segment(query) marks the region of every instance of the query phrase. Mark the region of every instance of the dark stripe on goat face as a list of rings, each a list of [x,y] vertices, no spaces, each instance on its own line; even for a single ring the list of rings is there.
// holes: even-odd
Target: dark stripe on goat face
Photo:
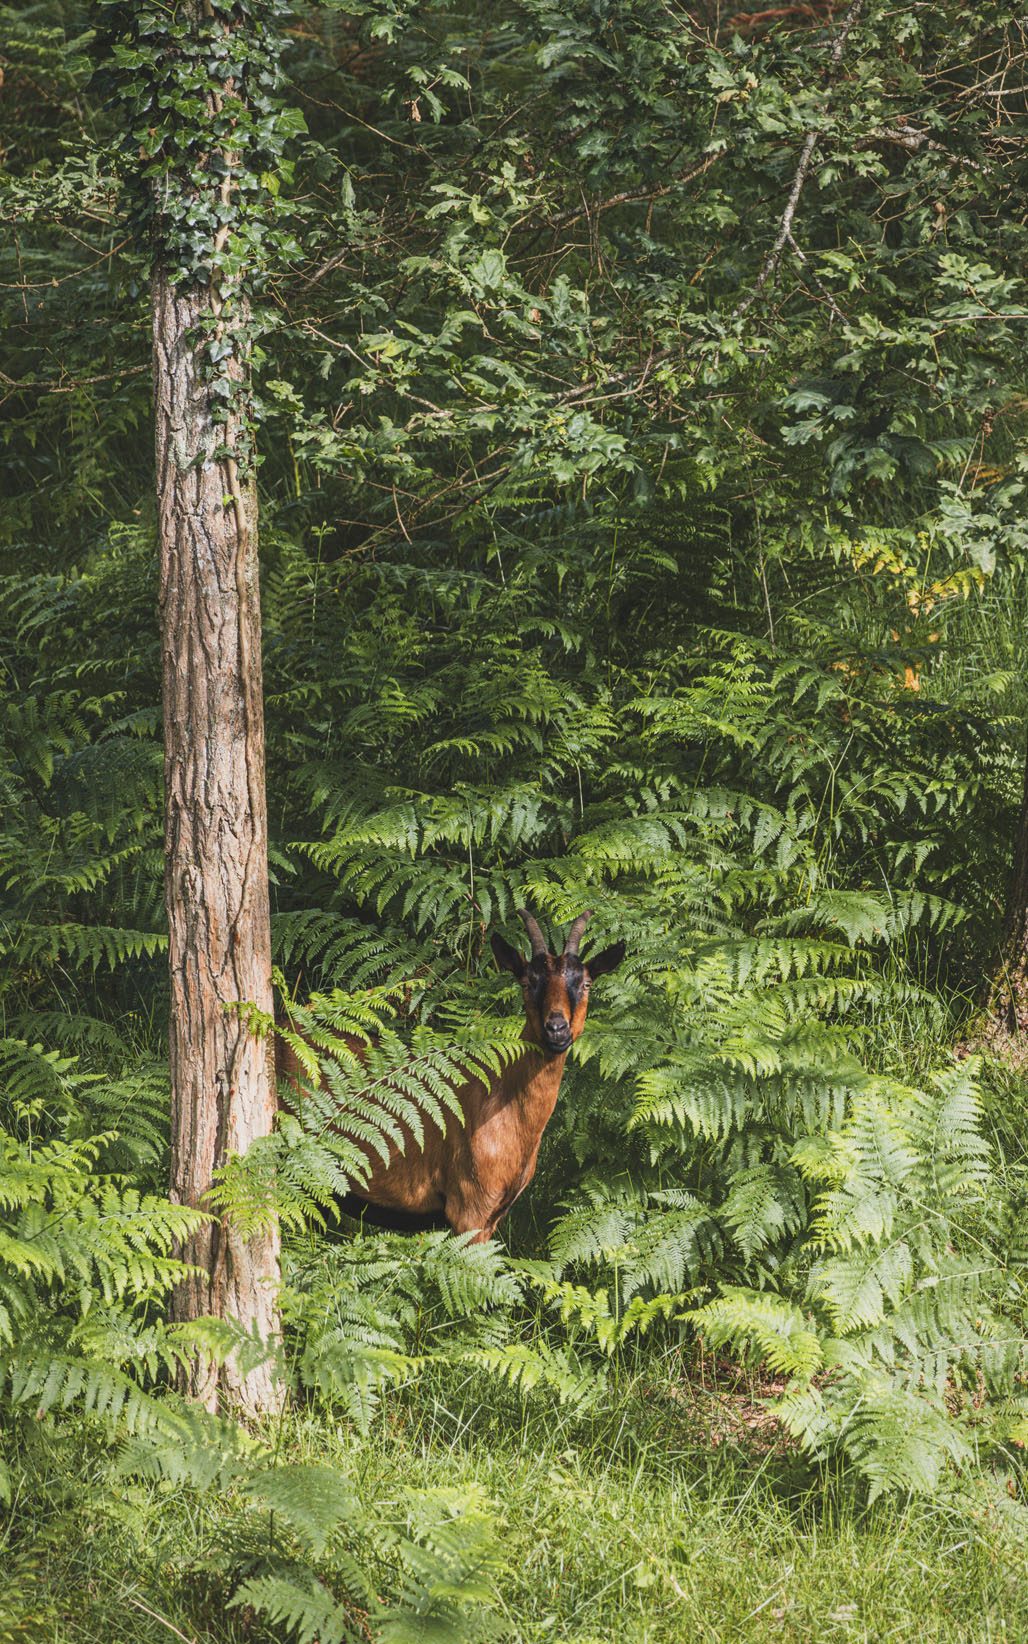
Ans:
[[[523,988],[530,1035],[553,1054],[564,1053],[580,1034],[584,1023],[588,992],[588,983],[581,963],[576,956],[557,957],[548,954],[537,956],[530,961],[523,979]]]

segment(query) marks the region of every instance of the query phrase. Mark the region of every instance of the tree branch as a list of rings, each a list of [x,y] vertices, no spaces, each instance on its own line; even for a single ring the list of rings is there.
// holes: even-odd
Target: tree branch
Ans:
[[[744,315],[777,271],[785,245],[792,239],[792,224],[817,140],[824,128],[822,123],[807,130],[785,208],[773,244],[763,261],[755,285],[733,312],[733,319]],[[829,74],[838,67],[848,37],[862,12],[865,0],[854,0],[833,43],[829,65]]]

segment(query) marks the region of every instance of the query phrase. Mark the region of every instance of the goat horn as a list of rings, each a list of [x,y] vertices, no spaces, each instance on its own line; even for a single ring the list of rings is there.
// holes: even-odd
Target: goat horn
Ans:
[[[579,946],[586,924],[591,917],[594,910],[590,910],[576,917],[569,931],[563,950],[565,955],[577,956]]]
[[[519,909],[518,913],[524,924],[531,943],[532,953],[533,958],[548,952],[548,946],[540,926],[532,914],[526,909]]]

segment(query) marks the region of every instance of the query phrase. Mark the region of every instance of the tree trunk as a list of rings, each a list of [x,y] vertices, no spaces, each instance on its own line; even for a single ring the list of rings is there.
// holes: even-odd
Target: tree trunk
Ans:
[[[1028,1032],[1028,754],[1026,754],[1024,787],[1005,913],[1002,945],[999,960],[990,982],[986,1007],[986,1037],[998,1048],[1014,1049],[1010,1042]]]
[[[173,286],[159,265],[153,276],[152,301],[165,763],[166,890],[171,976],[172,1199],[201,1208],[217,1167],[273,1129],[274,1093],[266,1046],[228,1006],[250,1000],[270,1014],[272,1005],[256,500],[254,480],[240,478],[232,452],[238,449],[239,413],[218,424],[204,366],[197,353],[198,322],[219,317],[209,291],[186,284]],[[200,1270],[173,1294],[172,1317],[185,1322],[209,1315],[233,1320],[266,1342],[277,1334],[278,1227],[243,1238],[225,1213],[191,1238],[179,1254]],[[232,1357],[219,1371],[205,1362],[196,1365],[187,1390],[213,1409],[222,1394],[252,1414],[274,1407],[278,1396],[268,1363],[245,1375]],[[243,367],[229,369],[242,384]]]

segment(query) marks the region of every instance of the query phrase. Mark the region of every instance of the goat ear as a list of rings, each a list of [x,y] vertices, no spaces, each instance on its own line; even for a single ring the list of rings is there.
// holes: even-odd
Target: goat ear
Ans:
[[[519,981],[524,974],[526,966],[523,957],[498,934],[493,934],[491,938],[491,945],[493,954],[500,969],[510,970]]]
[[[598,954],[592,955],[583,961],[583,967],[591,980],[615,970],[625,957],[626,943],[622,940],[602,950]]]

